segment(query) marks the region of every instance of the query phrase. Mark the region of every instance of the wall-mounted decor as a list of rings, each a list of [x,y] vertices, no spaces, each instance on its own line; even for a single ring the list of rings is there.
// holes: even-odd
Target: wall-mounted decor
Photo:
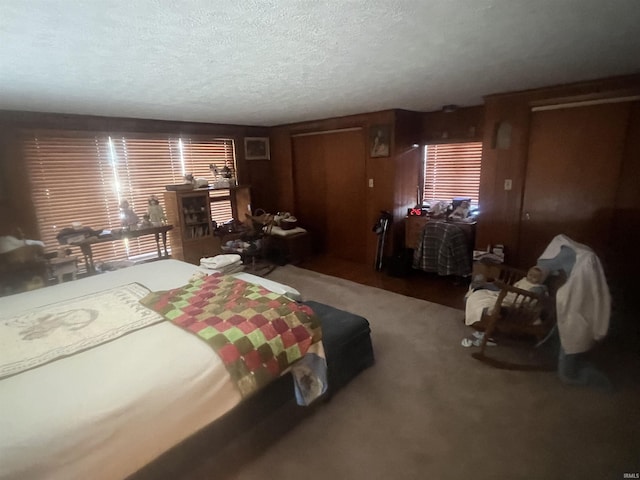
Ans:
[[[370,128],[369,136],[370,146],[370,157],[388,157],[390,153],[390,136],[391,130],[389,125],[375,125]]]
[[[512,127],[510,123],[504,121],[496,124],[493,142],[493,148],[497,149],[506,150],[510,149],[511,143]]]
[[[270,160],[269,138],[267,137],[244,137],[245,157],[246,160]]]

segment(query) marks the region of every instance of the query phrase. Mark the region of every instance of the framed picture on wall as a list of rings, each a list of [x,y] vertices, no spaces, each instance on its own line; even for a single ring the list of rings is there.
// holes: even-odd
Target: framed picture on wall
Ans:
[[[270,160],[269,138],[267,137],[244,137],[245,157],[246,160]]]
[[[390,154],[390,140],[391,129],[389,125],[375,125],[370,127],[369,135],[370,145],[370,157],[388,157]]]

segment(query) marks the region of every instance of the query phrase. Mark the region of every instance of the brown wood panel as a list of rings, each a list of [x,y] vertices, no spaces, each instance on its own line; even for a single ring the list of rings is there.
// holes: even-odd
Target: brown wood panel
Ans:
[[[326,172],[327,243],[328,252],[340,258],[364,263],[366,259],[366,237],[370,233],[366,225],[366,217],[363,213],[365,204],[366,185],[365,170],[365,143],[363,130],[350,131],[321,135],[324,145]]]
[[[605,252],[610,232],[630,108],[627,102],[535,112],[532,116],[531,131],[522,214],[519,263],[534,264],[536,259],[555,235],[563,233],[575,240],[590,246],[601,255]]]
[[[483,106],[470,107],[460,108],[453,112],[448,112],[438,111],[422,113],[422,127],[421,137],[423,142],[451,142],[482,141],[484,110]]]
[[[293,183],[295,199],[295,208],[293,213],[298,219],[300,225],[309,230],[312,235],[314,248],[323,253],[327,250],[327,222],[328,214],[326,204],[327,189],[326,185],[327,179],[323,136],[303,136],[291,138],[293,161]]]
[[[295,180],[293,171],[295,167],[293,147],[293,138],[300,134],[322,132],[359,127],[368,132],[369,125],[389,124],[393,128],[397,111],[389,110],[378,112],[319,120],[275,127],[270,131],[273,174],[273,195],[279,209],[299,212],[294,189]],[[367,239],[366,252],[367,264],[374,265],[376,245],[376,236],[370,231],[377,218],[381,209],[394,210],[395,182],[396,182],[395,165],[399,162],[395,157],[395,142],[396,134],[392,135],[392,156],[382,158],[369,158],[367,149],[365,160],[366,178],[374,180],[374,188],[366,188],[365,207],[359,211],[365,216],[366,231],[363,236]],[[406,156],[399,160],[406,165]],[[310,188],[314,188],[312,179]],[[418,115],[418,132],[420,124]]]
[[[250,186],[238,186],[230,189],[230,199],[233,218],[241,223],[247,222],[247,215],[251,215],[253,213],[252,208],[251,190]]]
[[[292,139],[294,171],[294,187],[296,198],[296,208],[295,213],[303,226],[311,231],[317,250],[350,260],[361,262],[366,262],[366,217],[358,207],[365,205],[365,149],[364,134],[362,130],[349,131],[296,137]]]
[[[628,280],[634,276],[640,271],[640,252],[637,248],[640,244],[640,102],[634,102],[631,107],[630,117],[627,132],[625,150],[623,157],[620,179],[610,238],[609,251],[615,253],[614,257],[606,260],[616,281],[613,288],[619,288],[627,306],[635,305],[632,299],[637,295],[634,284]]]
[[[422,238],[422,233],[429,219],[427,216],[408,216],[405,220],[405,247],[409,249],[417,249],[418,246]]]
[[[640,93],[640,75],[630,75],[531,90],[485,96],[483,136],[483,157],[480,190],[480,202],[481,214],[477,225],[476,247],[485,249],[488,244],[501,243],[505,245],[508,263],[525,268],[527,264],[520,264],[519,255],[520,221],[525,175],[525,169],[529,145],[529,127],[531,107],[581,101],[623,97]],[[496,125],[505,121],[511,123],[512,129],[509,149],[497,149],[493,144],[493,135]],[[511,191],[504,191],[504,179],[512,179],[513,187]]]

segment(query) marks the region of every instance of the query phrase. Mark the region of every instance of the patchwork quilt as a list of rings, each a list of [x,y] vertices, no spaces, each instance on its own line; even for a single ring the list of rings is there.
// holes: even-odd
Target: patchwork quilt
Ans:
[[[185,286],[171,290],[150,293],[139,302],[159,313],[176,325],[195,334],[210,345],[222,360],[243,397],[249,396],[279,376],[308,352],[317,350],[312,347],[321,346],[321,327],[319,319],[308,306],[298,303],[255,284],[249,283],[233,277],[219,274],[193,279]]]

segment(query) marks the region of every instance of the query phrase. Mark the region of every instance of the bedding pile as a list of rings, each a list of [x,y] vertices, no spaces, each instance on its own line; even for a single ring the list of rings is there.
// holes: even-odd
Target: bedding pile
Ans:
[[[229,276],[217,274],[194,278],[185,286],[170,290],[150,293],[139,302],[159,313],[176,325],[196,335],[207,343],[220,357],[243,397],[247,397],[276,378],[307,354],[323,357],[320,321],[311,308],[257,285]],[[319,378],[310,371],[319,364],[326,365],[322,357],[322,362],[308,361],[302,362],[304,374],[300,376],[302,388],[316,396],[326,390],[326,372],[321,372]]]
[[[204,257],[200,259],[200,266],[207,269],[214,270],[220,273],[228,275],[234,273],[241,272],[244,268],[240,255],[236,254],[221,254],[213,257]]]

